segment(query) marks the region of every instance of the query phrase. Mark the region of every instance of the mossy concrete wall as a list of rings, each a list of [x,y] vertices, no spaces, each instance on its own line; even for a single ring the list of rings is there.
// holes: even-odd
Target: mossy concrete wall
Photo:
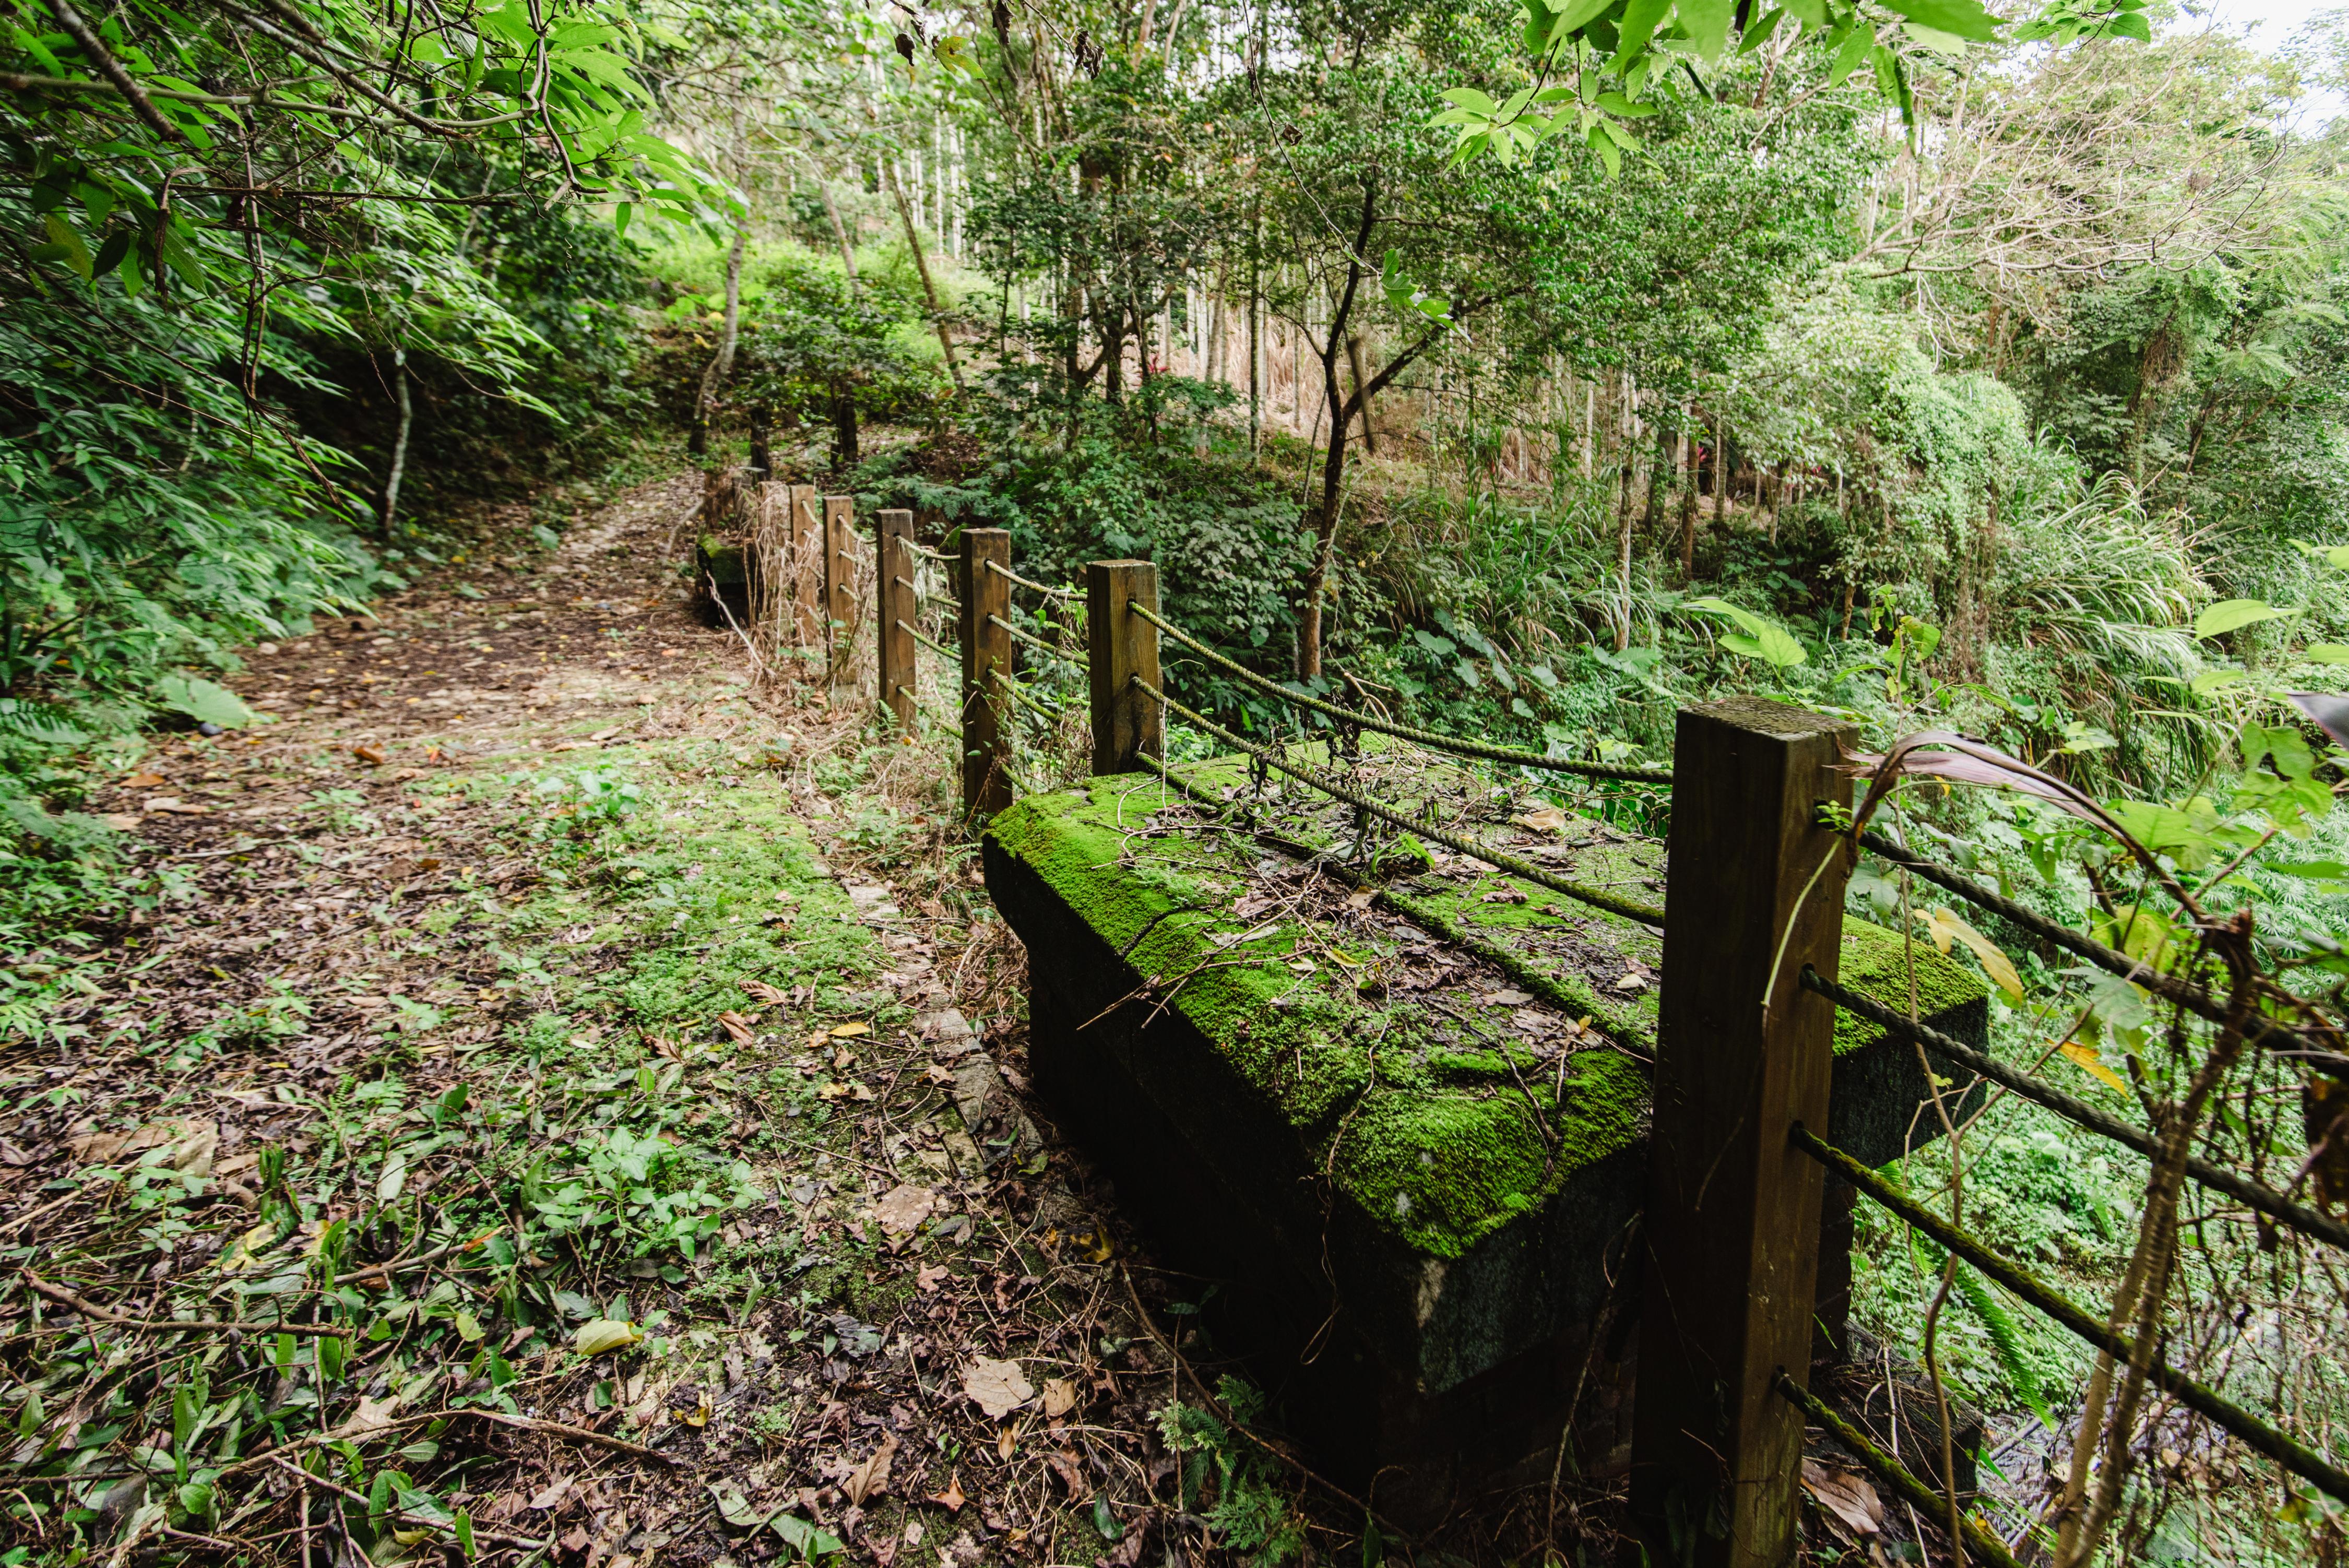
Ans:
[[[1630,1235],[1645,1188],[1645,1125],[1659,943],[1649,929],[1465,861],[1409,880],[1411,903],[1475,952],[1376,913],[1226,823],[1199,823],[1155,780],[1128,776],[1021,801],[990,825],[983,849],[990,894],[1030,951],[1033,1075],[1069,1133],[1109,1167],[1123,1202],[1164,1243],[1177,1265],[1230,1283],[1227,1325],[1267,1357],[1259,1371],[1300,1435],[1356,1476],[1401,1461],[1438,1490],[1458,1472],[1494,1473],[1557,1439],[1558,1418],[1578,1383],[1603,1427],[1627,1382]],[[1916,1114],[1927,1084],[1914,1049],[1848,1019],[1838,1032],[1831,1140],[1878,1164],[1939,1129]],[[1912,968],[1923,1015],[1959,1037],[1982,1038],[1987,1006],[1981,985],[1932,950],[1855,921],[1847,930],[1841,978],[1905,1008]],[[1589,882],[1661,883],[1661,848],[1586,824],[1544,852],[1544,861]],[[1245,777],[1210,764],[1191,776],[1210,795]],[[1614,1449],[1612,1432],[1591,1432],[1585,1451]],[[1248,905],[1273,895],[1278,915]]]

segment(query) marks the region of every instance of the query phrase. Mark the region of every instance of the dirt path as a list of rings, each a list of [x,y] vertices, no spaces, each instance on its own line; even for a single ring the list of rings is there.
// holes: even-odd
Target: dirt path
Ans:
[[[247,732],[165,738],[98,804],[140,840],[140,896],[108,927],[65,934],[17,974],[22,1033],[0,1054],[0,1245],[9,1249],[0,1317],[16,1439],[0,1464],[9,1534],[44,1561],[201,1560],[347,1565],[476,1557],[629,1567],[849,1555],[875,1563],[1153,1563],[1305,1542],[1304,1484],[1260,1446],[1194,1417],[1186,1470],[1158,1429],[1175,1383],[1161,1328],[1133,1310],[1175,1294],[1086,1202],[1082,1163],[1048,1149],[996,1066],[1020,1067],[1019,954],[988,909],[946,797],[947,757],[865,742],[848,717],[753,694],[737,640],[700,622],[665,553],[698,480],[645,487],[588,520],[557,552],[461,566],[358,617],[254,653],[239,689],[274,720]]]

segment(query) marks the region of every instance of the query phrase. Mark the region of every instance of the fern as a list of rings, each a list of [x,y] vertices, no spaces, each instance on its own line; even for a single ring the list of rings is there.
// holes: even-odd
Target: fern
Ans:
[[[1995,1349],[1997,1359],[2011,1388],[2049,1431],[2056,1428],[2044,1398],[2046,1375],[2024,1343],[2019,1327],[1995,1292],[1967,1264],[1960,1261],[1955,1267],[1954,1283],[1956,1292],[1982,1324]]]

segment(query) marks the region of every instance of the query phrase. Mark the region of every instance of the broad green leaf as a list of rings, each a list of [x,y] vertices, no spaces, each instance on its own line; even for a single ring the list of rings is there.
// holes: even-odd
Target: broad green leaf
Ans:
[[[1762,18],[1758,26],[1750,26],[1744,30],[1738,53],[1742,56],[1764,46],[1788,14],[1782,7],[1773,9]]]
[[[1609,74],[1620,76],[1630,62],[1646,48],[1657,26],[1672,10],[1673,0],[1630,0],[1619,23],[1619,41],[1618,50],[1608,68]]]
[[[1445,90],[1437,96],[1459,108],[1490,118],[1496,108],[1494,101],[1482,92],[1471,88],[1458,88]]]
[[[1685,612],[1717,614],[1727,617],[1750,635],[1758,635],[1766,623],[1758,615],[1725,600],[1715,597],[1706,597],[1683,602],[1679,607]]]
[[[1883,0],[1886,8],[1920,26],[1945,34],[1977,42],[1995,41],[2001,23],[1976,0]]]
[[[254,713],[234,693],[211,681],[172,671],[157,679],[155,694],[160,706],[186,715],[201,723],[213,723],[224,728],[243,728],[254,723]]]
[[[1775,624],[1764,624],[1759,637],[1763,657],[1775,667],[1785,669],[1806,662],[1808,654],[1799,641]]]
[[[2249,625],[2297,615],[2301,611],[2273,607],[2262,601],[2249,599],[2232,599],[2220,602],[2207,607],[2196,616],[2192,632],[2199,640],[2216,637]]]
[[[2265,869],[2278,874],[2306,880],[2327,882],[2349,882],[2349,864],[2331,861],[2320,861],[2270,863]]]
[[[2299,657],[2305,662],[2328,665],[2349,665],[2349,645],[2321,643],[2310,645],[2300,652]]]
[[[1840,86],[1861,63],[1868,57],[1876,43],[1875,29],[1871,24],[1861,22],[1854,28],[1838,51],[1829,73],[1826,85],[1829,89]]]
[[[1723,48],[1735,7],[1734,0],[1680,0],[1677,9],[1679,20],[1689,35],[1698,57],[1708,62],[1717,59]]]

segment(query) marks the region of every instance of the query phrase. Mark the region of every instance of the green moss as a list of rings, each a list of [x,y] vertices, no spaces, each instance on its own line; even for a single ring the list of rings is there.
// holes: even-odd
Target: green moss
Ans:
[[[1300,1135],[1314,1160],[1373,1221],[1427,1253],[1452,1259],[1596,1163],[1640,1140],[1649,1094],[1644,1066],[1610,1048],[1586,1048],[1568,1057],[1563,1076],[1524,1053],[1512,1068],[1506,1044],[1471,1039],[1405,995],[1389,1003],[1361,995],[1351,971],[1288,925],[1239,944],[1257,926],[1233,913],[1234,897],[1264,851],[1241,834],[1147,834],[1161,790],[1124,777],[1017,802],[988,829],[1000,848],[1019,858],[1164,997]],[[1634,959],[1652,974],[1661,964],[1661,938],[1649,928],[1496,872],[1467,882],[1425,875],[1389,895],[1413,917],[1623,1042],[1651,1047],[1659,1003],[1652,983],[1627,995],[1617,985]],[[1980,981],[1926,945],[1907,955],[1897,934],[1849,922],[1841,961],[1844,983],[1906,1006],[1909,956],[1915,959],[1919,1002],[1927,1016],[1981,998]],[[1552,861],[1578,878],[1651,899],[1661,879],[1661,846],[1598,838]],[[1226,760],[1185,769],[1195,793],[1209,801],[1247,773]],[[1837,1051],[1858,1050],[1882,1037],[1878,1029],[1839,1016]],[[1376,966],[1385,945],[1349,939],[1348,956]],[[1290,812],[1280,831],[1309,836],[1314,822]],[[1495,891],[1524,894],[1524,902],[1485,902]]]
[[[1927,1018],[1987,997],[1989,988],[1981,979],[1936,950],[1928,941],[1904,941],[1901,934],[1857,919],[1847,917],[1838,964],[1839,983],[1905,1013],[1909,1007],[1912,965],[1917,1016]],[[1861,1049],[1884,1038],[1882,1027],[1839,1009],[1837,1014],[1835,1051],[1840,1055]]]

